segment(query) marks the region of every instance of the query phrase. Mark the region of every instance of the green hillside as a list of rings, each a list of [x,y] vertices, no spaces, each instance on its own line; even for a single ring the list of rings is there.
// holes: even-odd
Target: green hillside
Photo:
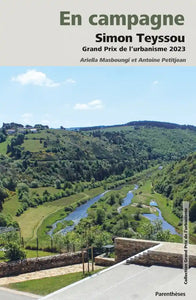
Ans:
[[[57,179],[62,182],[67,181],[100,181],[112,175],[122,175],[129,176],[158,163],[162,164],[165,162],[176,160],[196,150],[196,131],[187,128],[183,129],[179,128],[170,129],[153,126],[148,126],[130,126],[106,128],[99,130],[77,131],[59,130],[51,129],[41,130],[37,133],[28,133],[24,134],[18,133],[11,137],[7,136],[5,141],[0,144],[0,151],[2,155],[0,158],[0,180],[4,182],[8,178],[13,177],[17,182],[24,181],[29,185],[34,181],[39,181],[39,186],[49,186],[54,185]],[[5,145],[7,145],[7,151],[5,151]]]
[[[196,221],[196,179],[195,181],[196,175],[196,153],[190,155],[185,159],[180,160],[179,162],[170,164],[155,177],[154,184],[155,190],[159,193],[164,194],[169,200],[172,204],[173,208],[173,212],[179,217],[182,217],[182,205],[183,201],[188,201],[190,204],[190,221]]]

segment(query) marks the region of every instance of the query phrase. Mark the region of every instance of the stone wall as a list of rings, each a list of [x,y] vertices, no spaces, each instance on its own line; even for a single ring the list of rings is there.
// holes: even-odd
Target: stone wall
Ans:
[[[52,268],[60,267],[75,264],[81,263],[82,261],[82,254],[81,252],[78,252],[74,253],[70,253],[62,254],[51,256],[34,258],[22,260],[21,261],[11,262],[5,263],[7,262],[0,263],[0,277],[4,277],[8,276],[17,275],[22,273],[26,273]],[[85,251],[85,261],[87,261],[87,256]]]
[[[140,256],[132,257],[134,258],[130,260],[130,263],[136,264],[149,266],[154,265],[168,266],[173,267],[182,268],[183,266],[183,255],[181,254],[165,252],[153,251],[150,250],[146,253],[138,255]],[[189,258],[189,267],[196,267],[196,256],[190,255]]]
[[[179,244],[166,242],[162,242],[141,240],[130,239],[124,238],[115,238],[115,246],[116,262],[119,262],[128,258],[127,263],[131,263],[145,265],[149,266],[154,265],[158,265],[182,268],[183,264],[183,252],[179,250]],[[196,250],[194,255],[189,255],[189,267],[196,267]],[[191,253],[194,253],[194,248]],[[162,246],[162,245],[164,245],[164,251]]]
[[[164,252],[154,251],[149,250],[148,252],[135,257],[134,256],[133,260],[130,262],[136,264],[149,266],[154,265],[168,266],[173,267],[177,267],[182,268],[183,259],[182,254],[168,253]]]
[[[96,256],[95,259],[95,264],[97,265],[104,266],[108,267],[106,266],[111,266],[115,264],[116,263],[114,258],[108,258],[103,256],[105,255],[99,255],[101,256]]]
[[[115,241],[115,248],[116,262],[119,262],[126,259],[127,258],[145,250],[151,247],[155,246],[159,244],[160,243],[155,241],[141,240],[125,238],[116,238]]]

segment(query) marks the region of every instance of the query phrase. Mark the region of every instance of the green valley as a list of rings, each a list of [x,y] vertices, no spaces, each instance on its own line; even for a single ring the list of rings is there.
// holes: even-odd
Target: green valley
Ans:
[[[69,129],[50,129],[46,126],[38,125],[30,129],[14,123],[4,124],[0,131],[0,226],[19,228],[23,246],[34,250],[37,246],[41,249],[61,251],[69,248],[79,249],[88,245],[99,247],[107,243],[112,243],[112,239],[117,236],[175,241],[181,241],[181,237],[177,235],[172,235],[161,229],[161,223],[153,224],[142,214],[158,212],[149,204],[152,200],[156,202],[165,220],[177,229],[178,234],[182,232],[182,200],[190,201],[191,236],[193,241],[196,237],[195,214],[196,209],[195,194],[195,173],[196,157],[194,153],[196,146],[196,127],[159,122],[141,121],[118,126]],[[73,231],[64,236],[57,232],[72,223],[59,223],[52,237],[47,234],[53,223],[64,218],[78,207],[106,190],[109,191],[88,209],[88,217],[80,221]],[[130,205],[119,209],[126,194],[131,190],[135,193]],[[134,184],[139,185],[138,189],[134,191]],[[0,244],[4,245],[3,237]]]

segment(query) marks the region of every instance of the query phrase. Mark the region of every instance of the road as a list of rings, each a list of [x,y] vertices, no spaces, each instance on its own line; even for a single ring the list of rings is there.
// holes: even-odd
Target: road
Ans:
[[[99,273],[75,283],[51,294],[42,298],[42,300],[118,300],[157,300],[161,298],[165,300],[171,300],[171,298],[181,298],[189,300],[195,300],[196,298],[195,280],[196,276],[196,268],[191,268],[189,271],[189,281],[187,285],[184,284],[184,273],[182,269],[159,266],[153,266],[147,267],[133,264],[129,265],[120,263]],[[165,293],[164,297],[158,297],[163,295],[157,295],[160,293]],[[175,297],[177,293],[182,297]]]
[[[41,297],[27,293],[23,293],[21,292],[8,289],[0,287],[0,299],[5,300],[29,300],[38,299]]]

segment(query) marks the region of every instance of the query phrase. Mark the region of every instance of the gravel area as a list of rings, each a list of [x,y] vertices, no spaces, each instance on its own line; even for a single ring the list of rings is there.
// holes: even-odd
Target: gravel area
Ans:
[[[77,265],[72,265],[63,267],[55,268],[44,270],[28,273],[22,274],[15,276],[6,277],[0,278],[0,286],[10,284],[8,283],[13,283],[25,281],[30,280],[43,278],[56,276],[61,275],[63,275],[76,272],[80,272],[83,270],[82,265],[83,264],[75,264]],[[94,265],[94,269],[96,270],[104,268],[103,267]],[[85,271],[87,272],[88,267],[86,262],[85,264]],[[92,267],[90,263],[90,272],[92,269]]]

